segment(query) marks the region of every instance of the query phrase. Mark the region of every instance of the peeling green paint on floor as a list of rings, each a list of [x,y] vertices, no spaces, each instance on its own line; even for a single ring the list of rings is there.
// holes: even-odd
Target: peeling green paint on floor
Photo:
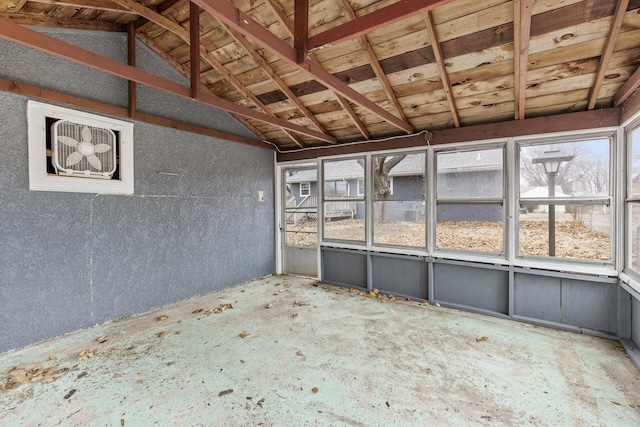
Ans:
[[[480,315],[324,285],[308,279],[282,276],[270,276],[210,295],[110,323],[0,355],[0,417],[3,426],[148,426],[247,425],[282,426],[347,425],[351,426],[478,425],[640,426],[640,373],[618,342]]]

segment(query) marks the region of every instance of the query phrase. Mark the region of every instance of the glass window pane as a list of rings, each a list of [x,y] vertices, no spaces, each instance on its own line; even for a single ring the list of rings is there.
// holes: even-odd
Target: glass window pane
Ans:
[[[404,246],[425,248],[425,204],[421,201],[374,201],[374,244],[385,245]],[[386,217],[386,220],[379,220]]]
[[[524,204],[520,205],[519,223],[519,255],[552,256],[564,258],[575,258],[589,260],[610,260],[611,254],[611,245],[610,238],[611,222],[610,207],[602,205],[584,205],[576,204],[556,205],[555,221],[550,233],[549,210],[549,205],[542,205],[534,206]],[[549,246],[549,234],[554,234],[553,245]]]
[[[628,138],[631,142],[631,168],[629,180],[630,182],[630,197],[640,197],[640,127],[628,133]]]
[[[610,139],[599,139],[575,142],[520,147],[520,198],[571,197],[609,196],[610,154]]]
[[[413,153],[409,154],[375,156],[372,157],[372,168],[374,191],[374,200],[424,200],[424,189],[425,157],[425,153]]]
[[[441,199],[446,198],[454,199],[475,198],[503,198],[503,148],[455,152],[443,152],[437,153],[437,197]]]
[[[636,271],[640,272],[640,203],[629,203],[628,208],[628,213],[630,217],[630,242],[628,242],[630,249],[630,254],[629,267]]]
[[[364,180],[364,159],[351,159],[347,160],[327,161],[323,162],[324,168],[324,195],[325,199],[362,198],[362,196],[358,196],[358,180]]]
[[[439,204],[437,208],[436,243],[437,248],[468,250],[497,253],[503,253],[503,207],[498,204]]]
[[[324,238],[327,239],[355,241],[360,242],[364,242],[365,238],[364,202],[348,201],[336,202],[324,202]]]

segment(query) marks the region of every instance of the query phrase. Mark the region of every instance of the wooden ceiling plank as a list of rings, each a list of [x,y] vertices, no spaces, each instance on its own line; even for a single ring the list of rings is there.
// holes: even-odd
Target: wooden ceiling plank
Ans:
[[[127,28],[121,24],[116,24],[109,22],[84,20],[75,18],[58,18],[48,17],[44,15],[23,15],[11,13],[0,12],[0,21],[5,21],[12,22],[19,25],[26,26],[30,26],[71,29],[88,30],[114,32],[122,32]]]
[[[266,0],[266,2],[271,8],[275,15],[277,20],[281,23],[284,29],[293,37],[294,31],[293,24],[286,14],[284,10],[280,4],[277,0]]]
[[[89,67],[169,93],[192,100],[190,88],[123,63],[46,35],[5,20],[0,27],[0,36],[6,39]],[[231,102],[210,94],[202,94],[199,102],[222,110],[265,122],[326,142],[335,143],[335,138],[263,113],[243,107]]]
[[[640,68],[638,68],[629,78],[626,82],[616,93],[613,98],[614,106],[618,107],[632,95],[640,86]]]
[[[448,3],[453,0],[402,0],[368,14],[361,16],[356,19],[337,26],[323,32],[310,37],[308,41],[308,46],[310,50],[326,45],[336,44],[365,34],[387,25],[403,20],[422,13],[432,10],[437,7]]]
[[[238,9],[226,0],[194,0],[199,6],[224,23],[244,35],[253,39],[257,43],[279,57],[290,65],[308,74],[326,86],[358,105],[397,127],[408,133],[413,132],[413,127],[408,123],[403,121],[352,88],[329,73],[320,66],[311,62],[306,62],[302,64],[297,63],[295,49],[263,27],[246,14]]]
[[[440,45],[435,28],[432,12],[428,10],[423,16],[432,46],[433,51],[436,61],[444,89],[454,122],[455,127],[460,127],[460,120],[458,111],[454,97],[451,84],[445,63],[444,57],[441,50]]]
[[[37,3],[50,4],[76,8],[81,8],[94,9],[103,11],[123,13],[128,13],[128,10],[120,5],[110,0],[29,0],[30,2]]]
[[[626,10],[630,0],[619,0],[617,4],[616,9],[610,31],[600,61],[599,67],[589,96],[588,109],[591,110],[595,107],[601,87],[605,77],[609,64],[623,21]]]
[[[514,0],[514,99],[515,103],[514,108],[514,119],[520,120],[525,118],[525,109],[529,48],[531,30],[532,0]]]

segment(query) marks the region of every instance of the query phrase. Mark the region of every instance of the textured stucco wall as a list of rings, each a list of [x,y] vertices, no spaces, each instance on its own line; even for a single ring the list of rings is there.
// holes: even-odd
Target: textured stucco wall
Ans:
[[[0,129],[3,136],[0,146],[0,347],[1,352],[86,327],[227,287],[274,271],[273,155],[271,151],[147,124],[135,121],[135,195],[127,196],[28,191],[27,97],[0,92]],[[113,104],[126,105],[126,82],[0,39],[0,52],[11,55],[13,61],[0,61],[0,76]],[[230,115],[186,101],[156,92],[147,88],[139,88],[145,102],[139,109],[245,136],[251,134]],[[60,32],[57,37],[122,60],[125,38],[120,34]],[[148,51],[140,47],[138,63],[178,80],[182,77],[167,69]],[[258,191],[264,191],[266,201],[258,202]]]

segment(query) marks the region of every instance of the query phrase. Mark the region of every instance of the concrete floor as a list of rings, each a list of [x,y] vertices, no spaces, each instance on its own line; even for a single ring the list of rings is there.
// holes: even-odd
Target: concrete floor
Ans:
[[[555,426],[640,426],[640,373],[618,342],[418,303],[365,296],[359,293],[293,277],[271,276],[210,295],[110,323],[0,355],[0,425],[5,426],[244,426],[339,426],[515,425]]]

